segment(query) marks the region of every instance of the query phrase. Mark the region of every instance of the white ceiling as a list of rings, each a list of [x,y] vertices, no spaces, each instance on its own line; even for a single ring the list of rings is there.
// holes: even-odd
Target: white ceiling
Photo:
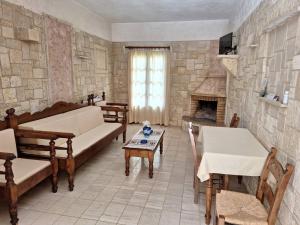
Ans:
[[[180,21],[208,20],[231,19],[236,12],[238,12],[238,8],[240,5],[241,1],[250,1],[248,0],[73,0],[95,12],[107,20],[112,23],[123,23],[146,22]]]

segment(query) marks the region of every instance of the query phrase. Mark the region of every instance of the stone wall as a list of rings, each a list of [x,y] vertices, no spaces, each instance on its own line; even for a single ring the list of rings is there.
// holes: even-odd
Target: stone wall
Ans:
[[[74,89],[75,100],[79,101],[86,97],[89,93],[95,93],[99,95],[104,91],[106,92],[106,95],[109,101],[112,96],[112,81],[111,76],[112,64],[111,60],[112,48],[112,43],[108,41],[102,39],[96,36],[91,35],[85,32],[73,30],[73,48],[72,52],[73,56],[73,65]],[[106,64],[104,68],[97,69],[97,59],[96,55],[98,50],[106,54],[105,58]]]
[[[112,57],[114,62],[113,69],[113,75],[114,101],[128,102],[128,51],[124,47],[127,45],[150,45],[171,46],[170,57],[171,94],[170,105],[170,125],[181,126],[182,120],[182,115],[190,115],[190,102],[191,94],[202,90],[207,91],[215,90],[213,94],[221,95],[225,95],[225,81],[226,83],[225,73],[217,58],[218,50],[218,41],[189,41],[185,42],[181,42],[129,43],[113,43]]]
[[[47,52],[47,44],[45,22],[45,16],[38,14],[19,6],[0,0],[0,23],[1,27],[0,40],[0,119],[5,115],[5,110],[12,107],[16,109],[17,113],[28,112],[34,112],[43,109],[51,104],[49,90],[50,81],[49,83]],[[109,99],[111,95],[111,43],[95,36],[74,29],[71,24],[66,24],[72,28],[71,35],[72,44],[70,44],[72,49],[72,66],[73,94],[72,100],[77,102],[86,98],[88,94],[92,93],[101,94],[102,91],[106,91]],[[39,42],[27,41],[23,41],[15,30],[20,27],[28,29],[32,29],[39,34]],[[89,57],[83,58],[78,57],[78,51],[81,51]],[[105,57],[105,65],[100,62],[96,59]],[[64,25],[64,21],[58,21]],[[71,90],[61,90],[68,92]],[[95,48],[100,49],[96,52]]]
[[[279,149],[278,158],[284,165],[288,162],[295,165],[295,171],[286,192],[279,214],[278,224],[287,225],[293,225],[300,224],[300,111],[300,71],[293,68],[293,60],[295,56],[300,54],[300,23],[299,14],[290,18],[280,25],[271,30],[267,31],[264,29],[275,22],[278,18],[283,17],[296,10],[300,4],[300,0],[289,0],[271,1],[265,0],[260,5],[237,31],[239,51],[239,66],[237,76],[230,78],[229,88],[227,121],[235,111],[241,116],[241,126],[247,128],[268,148],[274,146]],[[276,107],[258,99],[262,79],[268,79],[268,92],[278,95],[282,101],[283,90],[290,90],[290,98],[287,108]],[[254,193],[256,189],[257,179],[249,178],[245,182],[250,192]],[[250,44],[257,44],[257,48],[249,47]]]
[[[5,109],[12,107],[15,107],[18,112],[31,111],[35,111],[48,105],[48,90],[46,50],[46,45],[44,35],[43,18],[39,15],[23,8],[0,0],[0,12],[1,24],[0,45],[1,80],[0,91],[0,106],[1,110],[0,114],[1,118],[5,113]],[[40,32],[40,43],[31,43],[18,40],[15,36],[15,28],[17,27],[32,28]]]

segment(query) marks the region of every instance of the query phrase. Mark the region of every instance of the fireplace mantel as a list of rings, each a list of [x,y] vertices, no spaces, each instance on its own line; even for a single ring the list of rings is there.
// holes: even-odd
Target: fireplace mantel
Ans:
[[[226,98],[226,96],[224,95],[210,94],[198,93],[195,93],[191,94],[192,99],[194,96],[194,98],[197,97],[206,97],[221,98]]]
[[[219,55],[216,57],[220,59],[222,64],[226,70],[228,75],[228,73],[234,76],[237,76],[237,72],[238,62],[239,56],[237,55]]]

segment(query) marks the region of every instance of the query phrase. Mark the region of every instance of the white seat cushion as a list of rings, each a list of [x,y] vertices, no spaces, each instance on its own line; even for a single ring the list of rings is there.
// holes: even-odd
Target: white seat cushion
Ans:
[[[0,152],[11,153],[13,153],[17,158],[17,152],[15,139],[14,130],[12,129],[7,129],[0,131]]]
[[[71,140],[74,142],[72,143],[73,151],[73,155],[74,157],[81,153],[81,152],[94,144],[98,141],[100,140],[111,133],[115,130],[122,126],[120,123],[104,123],[87,132]],[[63,151],[57,150],[57,154],[55,154],[59,157],[65,157],[67,156],[66,151]],[[67,146],[66,142],[59,147],[67,147]]]
[[[35,160],[17,158],[13,160],[12,161],[12,167],[14,175],[14,183],[19,184],[28,178],[42,170],[47,167],[51,165],[49,161]],[[5,176],[1,174],[0,179],[0,186],[4,186],[6,183]],[[1,163],[0,168],[1,171],[5,171],[5,169],[3,163]]]
[[[104,123],[87,132],[72,139],[73,156],[75,157],[76,156],[82,152],[82,151],[91,146],[101,139],[108,135],[115,130],[122,126],[120,123]],[[49,152],[42,151],[26,150],[24,152],[37,155],[45,156],[49,156]],[[56,150],[56,155],[57,157],[66,158],[67,156],[66,150]],[[64,143],[60,145],[58,146],[66,148],[68,144]]]

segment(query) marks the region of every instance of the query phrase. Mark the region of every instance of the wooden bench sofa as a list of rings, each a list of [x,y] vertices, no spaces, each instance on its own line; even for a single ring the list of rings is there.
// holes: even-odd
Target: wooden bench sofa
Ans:
[[[55,156],[58,160],[58,165],[59,169],[68,172],[69,190],[72,191],[74,187],[74,180],[75,168],[77,168],[101,149],[108,145],[111,141],[115,139],[121,134],[123,134],[123,143],[126,139],[127,117],[127,110],[122,107],[113,106],[109,105],[100,107],[91,105],[61,102],[57,102],[52,106],[34,114],[26,113],[17,116],[14,109],[10,109],[6,111],[7,115],[6,120],[8,127],[12,128],[16,131],[23,129],[22,137],[17,138],[18,153],[23,157],[34,158],[48,158],[49,141],[42,139],[26,139],[22,138],[33,133],[40,133],[47,137],[53,136],[57,137],[55,144],[56,155]],[[109,112],[115,112],[114,115],[107,113],[104,114],[102,110]],[[116,116],[121,112],[123,116]]]
[[[28,135],[27,131],[8,129],[7,123],[4,121],[0,121],[0,194],[0,199],[4,199],[7,201],[11,220],[10,221],[12,225],[18,224],[18,220],[17,208],[18,198],[37,184],[51,176],[52,178],[52,192],[57,192],[57,182],[58,164],[55,153],[54,143],[58,136],[46,134],[46,135],[40,132],[32,132]],[[17,137],[28,138],[37,138],[47,140],[49,143],[49,148],[47,149],[48,159],[40,160],[27,159],[19,157],[17,150],[16,141],[15,141]]]

